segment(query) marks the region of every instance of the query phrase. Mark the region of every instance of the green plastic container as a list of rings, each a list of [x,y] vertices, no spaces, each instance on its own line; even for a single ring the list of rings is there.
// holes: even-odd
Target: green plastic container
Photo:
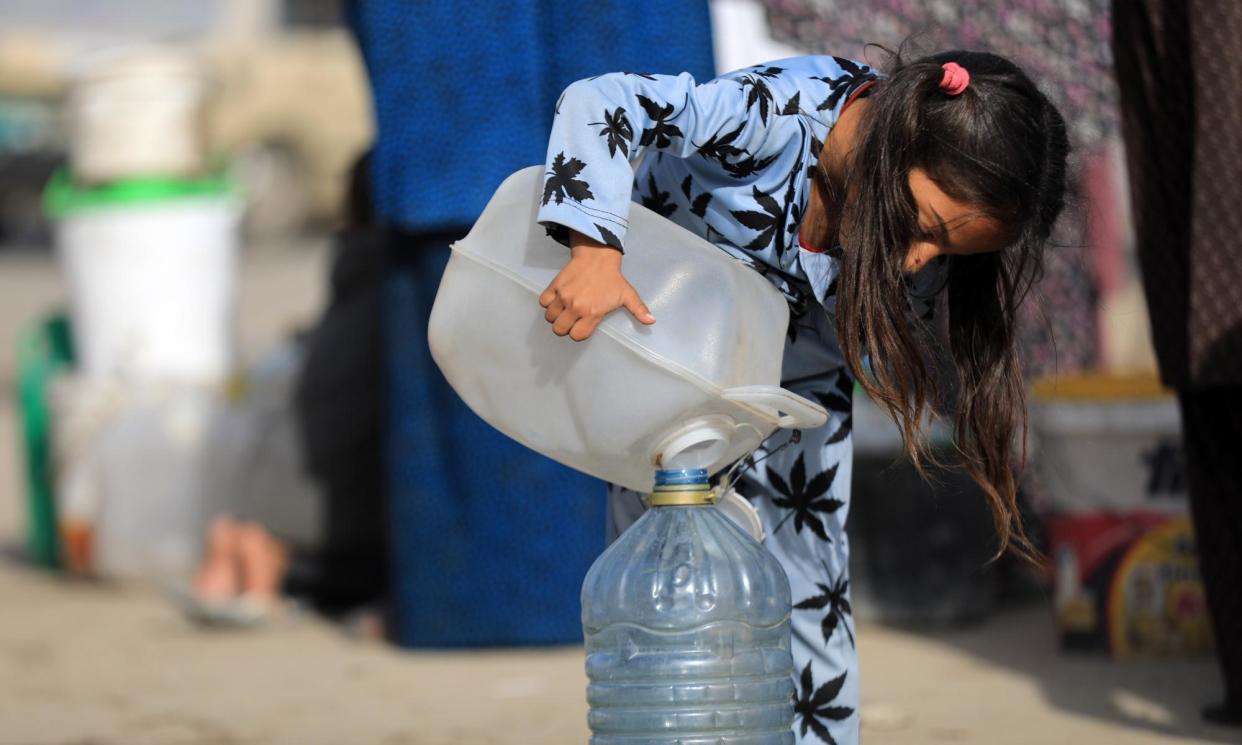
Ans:
[[[36,564],[54,568],[60,566],[60,552],[52,473],[52,452],[48,395],[48,385],[53,376],[73,365],[73,346],[70,326],[64,312],[56,312],[31,324],[20,333],[17,344],[18,378],[16,388],[26,455],[26,472],[28,496],[28,523],[27,542],[29,557]]]

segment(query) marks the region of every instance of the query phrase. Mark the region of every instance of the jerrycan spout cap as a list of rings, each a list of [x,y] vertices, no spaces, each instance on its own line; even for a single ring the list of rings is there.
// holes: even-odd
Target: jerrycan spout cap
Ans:
[[[727,464],[730,448],[742,441],[751,449],[759,445],[763,436],[750,425],[739,425],[732,417],[717,414],[693,418],[664,433],[651,453],[652,464],[658,469],[674,470],[693,469],[705,469],[712,473]]]
[[[649,502],[652,507],[669,506],[684,506],[707,505],[714,503],[716,496],[708,482],[708,473],[706,469],[696,468],[694,469],[663,469],[656,472],[655,491],[650,496]]]

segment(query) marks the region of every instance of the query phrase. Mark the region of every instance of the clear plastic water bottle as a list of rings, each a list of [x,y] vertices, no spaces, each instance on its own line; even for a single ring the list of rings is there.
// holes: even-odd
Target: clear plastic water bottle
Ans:
[[[586,575],[582,593],[592,745],[772,745],[793,743],[793,687],[790,630],[791,597],[788,578],[777,561],[756,541],[714,506],[705,469],[659,471],[649,510],[602,554]]]

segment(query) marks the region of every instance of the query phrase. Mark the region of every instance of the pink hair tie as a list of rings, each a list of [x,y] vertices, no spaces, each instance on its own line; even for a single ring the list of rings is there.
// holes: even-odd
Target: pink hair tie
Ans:
[[[954,62],[947,62],[942,65],[945,74],[939,84],[940,89],[950,96],[955,96],[963,92],[967,87],[970,80],[970,76],[967,70],[960,65]]]

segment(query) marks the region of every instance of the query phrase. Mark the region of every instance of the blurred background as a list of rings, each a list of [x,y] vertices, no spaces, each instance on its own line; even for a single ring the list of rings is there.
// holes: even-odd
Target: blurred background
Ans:
[[[556,95],[572,80],[614,70],[712,74],[798,54],[825,53],[880,62],[870,41],[893,47],[912,34],[923,48],[984,48],[1013,57],[1061,107],[1071,128],[1077,196],[1055,236],[1042,280],[1023,310],[1022,345],[1030,383],[1031,462],[1024,479],[1024,510],[1050,562],[1040,571],[992,555],[991,522],[979,490],[952,468],[925,482],[900,461],[897,431],[861,394],[854,399],[853,609],[863,670],[861,723],[867,743],[1228,743],[1242,735],[1201,721],[1200,710],[1224,696],[1195,544],[1178,398],[1160,379],[1139,268],[1107,0],[981,2],[814,0],[471,4],[327,0],[0,0],[0,412],[0,743],[583,742],[587,737],[577,592],[584,572],[605,545],[602,485],[531,455],[472,416],[449,389],[426,355],[426,318],[451,241],[463,234],[505,175],[542,160]],[[462,452],[488,451],[486,468]]]

